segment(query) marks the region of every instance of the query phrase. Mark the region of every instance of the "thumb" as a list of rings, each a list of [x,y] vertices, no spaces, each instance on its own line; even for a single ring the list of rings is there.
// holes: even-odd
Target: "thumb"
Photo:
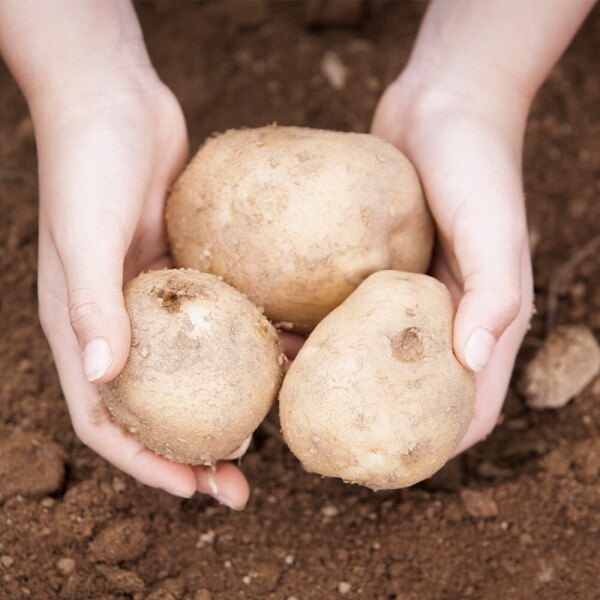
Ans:
[[[520,169],[520,145],[517,134],[502,135],[485,120],[467,115],[453,114],[442,119],[440,129],[443,133],[437,147],[431,144],[430,130],[426,129],[425,144],[422,139],[415,156],[419,172],[424,174],[424,185],[429,204],[438,229],[439,249],[461,292],[454,323],[453,343],[455,353],[463,365],[477,373],[484,370],[491,357],[497,342],[518,315],[522,301],[522,259],[527,242],[526,216]]]
[[[82,353],[82,368],[87,381],[101,384],[115,377],[122,369],[129,353],[131,332],[122,292],[124,259],[139,213],[147,183],[144,166],[139,164],[144,154],[133,152],[137,128],[117,127],[120,119],[83,119],[79,128],[79,116],[61,127],[40,118],[38,125],[40,156],[40,218],[47,222],[48,231],[64,272],[68,317]],[[136,162],[131,157],[141,156]]]
[[[131,336],[129,319],[124,304],[122,289],[123,267],[123,250],[110,241],[110,235],[100,235],[101,231],[97,226],[92,229],[83,226],[83,231],[92,231],[85,241],[57,244],[58,253],[64,269],[68,295],[68,311],[70,323],[79,343],[82,352],[83,372],[88,381],[98,383],[107,381],[115,377],[122,369],[129,353]]]
[[[454,251],[463,282],[463,295],[459,303],[454,324],[454,348],[459,360],[467,367],[477,373],[483,371],[490,359],[497,342],[519,313],[522,300],[521,279],[523,249],[526,239],[525,217],[520,195],[517,190],[515,203],[500,198],[490,199],[484,211],[478,206],[464,206],[455,222],[454,241]]]

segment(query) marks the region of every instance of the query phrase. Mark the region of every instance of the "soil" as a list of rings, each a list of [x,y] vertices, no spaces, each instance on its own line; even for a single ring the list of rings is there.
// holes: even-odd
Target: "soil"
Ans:
[[[201,496],[184,501],[136,484],[82,445],[73,432],[50,353],[38,323],[36,299],[37,205],[36,154],[32,128],[23,99],[6,69],[0,66],[0,300],[2,331],[0,338],[0,598],[134,598],[208,600],[239,598],[291,599],[358,598],[396,600],[447,599],[588,599],[600,597],[600,381],[598,377],[561,411],[529,411],[515,390],[510,389],[500,425],[488,439],[451,463],[430,481],[407,490],[380,493],[307,474],[277,438],[261,430],[242,466],[254,487],[247,510],[234,513]],[[304,4],[292,3],[145,3],[136,5],[156,68],[183,104],[194,148],[213,131],[272,122],[366,132],[379,94],[405,63],[424,8],[424,3],[369,3],[368,11],[337,25],[335,15],[307,27]],[[524,174],[534,256],[537,313],[519,359],[516,373],[545,337],[547,293],[556,271],[600,231],[600,126],[598,110],[600,80],[597,58],[600,12],[597,7],[537,97],[527,129]],[[557,324],[584,323],[600,334],[600,260],[592,251],[567,273],[558,287]],[[319,65],[326,50],[328,69],[336,71],[328,82]],[[339,75],[339,59],[348,67],[347,78]]]

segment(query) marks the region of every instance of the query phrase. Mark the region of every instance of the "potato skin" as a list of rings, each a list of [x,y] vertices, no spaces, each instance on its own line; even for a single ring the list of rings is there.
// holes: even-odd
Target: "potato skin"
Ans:
[[[125,302],[132,328],[132,345],[128,359],[121,374],[109,383],[100,386],[101,397],[116,421],[149,449],[176,462],[208,465],[228,456],[259,426],[275,399],[281,383],[283,358],[275,330],[260,311],[241,294],[215,276],[184,269],[144,272],[125,287]]]
[[[305,128],[268,126],[256,129],[232,130],[208,140],[201,148],[175,184],[167,202],[166,217],[171,250],[177,265],[220,275],[229,283],[246,294],[272,321],[292,323],[295,331],[308,332],[327,314],[338,305],[371,273],[384,269],[423,272],[428,268],[433,241],[433,225],[416,172],[406,157],[390,144],[372,135],[317,130]]]
[[[328,476],[334,476],[375,489],[391,489],[409,486],[432,475],[448,460],[464,435],[471,420],[475,398],[474,376],[457,361],[452,349],[452,325],[454,309],[450,294],[442,283],[426,275],[384,271],[368,277],[348,299],[332,312],[315,328],[288,371],[279,396],[281,425],[285,441],[307,469]]]

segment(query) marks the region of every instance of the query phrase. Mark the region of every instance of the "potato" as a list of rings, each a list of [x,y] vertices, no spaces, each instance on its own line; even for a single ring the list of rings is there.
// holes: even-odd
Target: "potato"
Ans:
[[[300,332],[308,332],[327,314],[347,297],[365,277],[374,272],[391,268],[406,271],[425,272],[429,265],[433,240],[433,227],[417,174],[407,158],[393,146],[371,135],[325,131],[294,127],[270,126],[256,129],[232,130],[208,140],[196,155],[175,184],[167,202],[166,219],[171,248],[176,264],[219,275],[264,309],[269,319]]]
[[[449,292],[442,283],[426,275],[384,271],[368,277],[348,299],[332,312],[315,328],[288,371],[279,395],[281,425],[285,441],[307,469],[326,476],[334,476],[375,489],[399,488],[411,485],[432,475],[449,459],[464,435],[472,416],[475,397],[474,376],[457,361],[452,349],[452,327],[454,308]]]
[[[132,328],[132,345],[125,367],[116,379],[100,387],[101,397],[116,421],[149,449],[176,462],[211,465],[245,450],[249,437],[266,415],[279,390],[284,360],[275,330],[259,310],[240,293],[213,275],[174,269],[143,273],[125,287],[125,301]]]

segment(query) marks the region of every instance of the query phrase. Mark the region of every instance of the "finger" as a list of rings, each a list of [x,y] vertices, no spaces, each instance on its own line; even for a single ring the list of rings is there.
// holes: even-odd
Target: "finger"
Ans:
[[[97,395],[97,387],[82,380],[83,385],[90,386],[88,400],[78,405],[78,410],[71,414],[76,433],[82,442],[119,469],[130,475],[145,485],[161,489],[176,496],[190,498],[196,491],[196,480],[191,466],[172,462],[154,453],[144,447],[115,423],[106,411]],[[96,403],[91,415],[89,407]]]
[[[73,253],[72,249],[61,248],[61,257],[66,276],[69,321],[78,341],[82,354],[84,376],[88,381],[99,383],[112,379],[120,372],[128,356],[130,345],[130,324],[125,308],[121,284],[122,280],[122,255],[119,248],[112,248],[102,244],[96,236],[91,236],[93,245],[79,255]]]
[[[521,265],[523,298],[519,313],[515,319],[500,338],[494,349],[490,362],[490,367],[476,376],[477,396],[473,418],[465,435],[457,449],[456,455],[488,436],[497,424],[513,370],[516,356],[529,326],[533,311],[533,278],[528,247],[523,252]]]
[[[409,131],[404,129],[407,116],[407,103],[397,79],[387,87],[377,105],[373,117],[371,125],[371,133],[376,136],[388,141],[398,147],[401,151],[405,152],[405,138]]]
[[[130,326],[124,303],[122,290],[124,257],[132,234],[126,224],[136,222],[145,192],[144,184],[139,181],[130,182],[126,171],[119,167],[118,149],[113,151],[103,133],[84,131],[79,144],[65,143],[61,148],[63,155],[59,167],[50,173],[43,171],[43,211],[64,272],[67,291],[68,318],[81,350],[83,372],[89,382],[104,382],[118,375],[125,362],[130,348]]]
[[[194,468],[196,478],[197,490],[202,493],[208,494],[215,498],[218,502],[235,510],[243,510],[248,502],[250,491],[248,483],[240,469],[230,462],[219,462],[215,468],[198,466]]]
[[[462,295],[454,322],[454,350],[462,364],[475,372],[481,372],[488,363],[497,341],[518,315],[521,304],[521,256],[527,244],[525,214],[522,187],[518,166],[518,156],[485,130],[477,129],[456,140],[461,151],[445,158],[443,163],[428,166],[429,170],[436,169],[437,177],[425,181],[426,193],[438,227],[439,243],[457,280],[462,282]]]
[[[490,359],[496,343],[519,313],[521,306],[521,258],[525,241],[524,228],[514,224],[524,223],[524,216],[515,214],[509,209],[504,212],[491,211],[482,219],[479,215],[476,222],[465,217],[456,234],[455,243],[457,259],[463,276],[463,296],[458,306],[454,324],[454,346],[456,354],[463,364],[476,373],[483,371]]]
[[[293,360],[297,355],[306,340],[306,338],[300,335],[288,332],[278,331],[279,337],[284,352],[288,359]]]

